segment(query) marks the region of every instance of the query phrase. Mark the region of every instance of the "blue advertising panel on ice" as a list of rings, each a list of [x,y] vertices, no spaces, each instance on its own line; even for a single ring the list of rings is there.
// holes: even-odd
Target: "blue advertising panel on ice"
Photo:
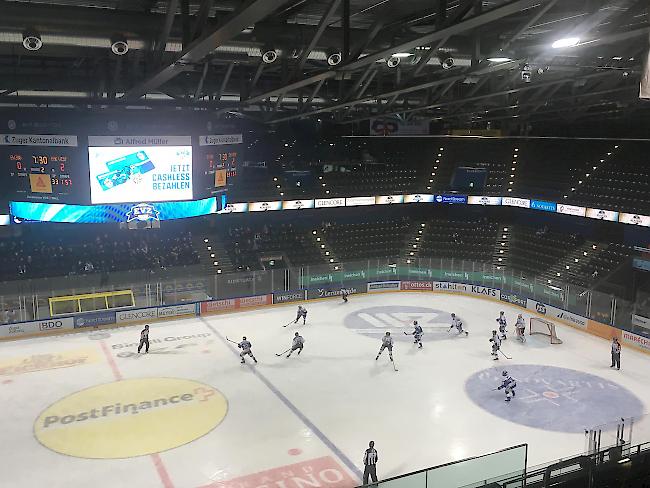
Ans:
[[[95,205],[90,206],[23,202],[10,202],[11,216],[24,220],[68,223],[114,223],[138,221],[167,220],[194,217],[218,212],[216,197],[212,197],[202,200],[183,202],[168,202],[129,204]]]

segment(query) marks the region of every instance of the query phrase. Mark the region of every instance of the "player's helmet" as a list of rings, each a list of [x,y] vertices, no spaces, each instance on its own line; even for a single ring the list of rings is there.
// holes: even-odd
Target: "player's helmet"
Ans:
[[[496,335],[497,333],[496,329],[495,331],[494,329],[492,332],[493,335]]]
[[[508,373],[505,369],[502,373],[502,377],[503,375],[504,377],[508,375]]]
[[[451,313],[451,317],[455,317],[455,313]]]
[[[295,336],[298,336],[300,334],[297,332],[295,332]]]
[[[416,320],[414,320],[413,325],[418,325],[418,321]]]
[[[386,336],[390,336],[390,332],[386,332]]]
[[[243,338],[243,340],[247,340],[245,335]]]

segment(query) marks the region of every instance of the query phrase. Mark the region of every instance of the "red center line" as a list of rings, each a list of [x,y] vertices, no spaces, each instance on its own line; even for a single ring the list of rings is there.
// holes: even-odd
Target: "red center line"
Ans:
[[[158,453],[149,455],[155,467],[161,482],[164,488],[174,488],[174,486],[167,470],[163,462]],[[103,339],[100,343],[102,350],[116,380],[119,381],[123,379],[123,377],[107,345]]]

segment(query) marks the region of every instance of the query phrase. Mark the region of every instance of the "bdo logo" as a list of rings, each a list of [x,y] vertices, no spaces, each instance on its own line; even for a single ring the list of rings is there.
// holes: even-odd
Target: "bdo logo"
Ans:
[[[227,400],[219,391],[210,386],[190,380],[170,378],[140,378],[99,385],[80,391],[62,399],[47,408],[35,421],[34,431],[39,443],[58,453],[82,458],[103,459],[125,458],[157,453],[189,443],[209,433],[224,419],[228,409]]]
[[[451,314],[447,312],[426,307],[410,306],[380,306],[362,309],[347,315],[344,320],[344,325],[350,329],[362,334],[374,337],[379,337],[384,335],[386,331],[393,332],[397,330],[399,334],[392,334],[395,340],[412,340],[412,337],[406,336],[399,331],[409,332],[413,330],[413,321],[417,320],[419,325],[423,328],[424,332],[450,327],[451,321]]]

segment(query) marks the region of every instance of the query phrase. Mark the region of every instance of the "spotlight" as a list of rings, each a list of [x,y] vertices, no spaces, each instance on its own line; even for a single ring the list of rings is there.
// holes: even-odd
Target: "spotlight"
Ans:
[[[391,56],[387,61],[387,65],[389,68],[393,68],[397,67],[400,63],[401,62],[401,58],[393,56]]]
[[[552,48],[554,48],[559,49],[557,48],[573,47],[577,45],[580,41],[580,38],[576,37],[571,37],[567,38],[563,38],[556,41],[552,43]]]
[[[340,51],[333,49],[327,51],[327,64],[330,66],[335,66],[339,64],[342,60],[342,55]]]
[[[267,64],[270,64],[276,61],[278,57],[278,54],[276,50],[272,48],[266,48],[262,55],[262,61]]]
[[[32,51],[36,51],[40,49],[43,45],[40,34],[35,31],[25,31],[23,34],[23,45],[25,49]]]
[[[487,58],[487,61],[498,63],[507,62],[512,60],[511,58],[503,56],[493,56],[495,57],[491,57]]]
[[[455,62],[453,58],[452,57],[448,57],[441,62],[441,67],[446,70],[450,69],[453,67]]]
[[[116,35],[111,38],[111,51],[116,55],[121,56],[126,54],[129,50],[128,42],[124,36],[120,35]]]

